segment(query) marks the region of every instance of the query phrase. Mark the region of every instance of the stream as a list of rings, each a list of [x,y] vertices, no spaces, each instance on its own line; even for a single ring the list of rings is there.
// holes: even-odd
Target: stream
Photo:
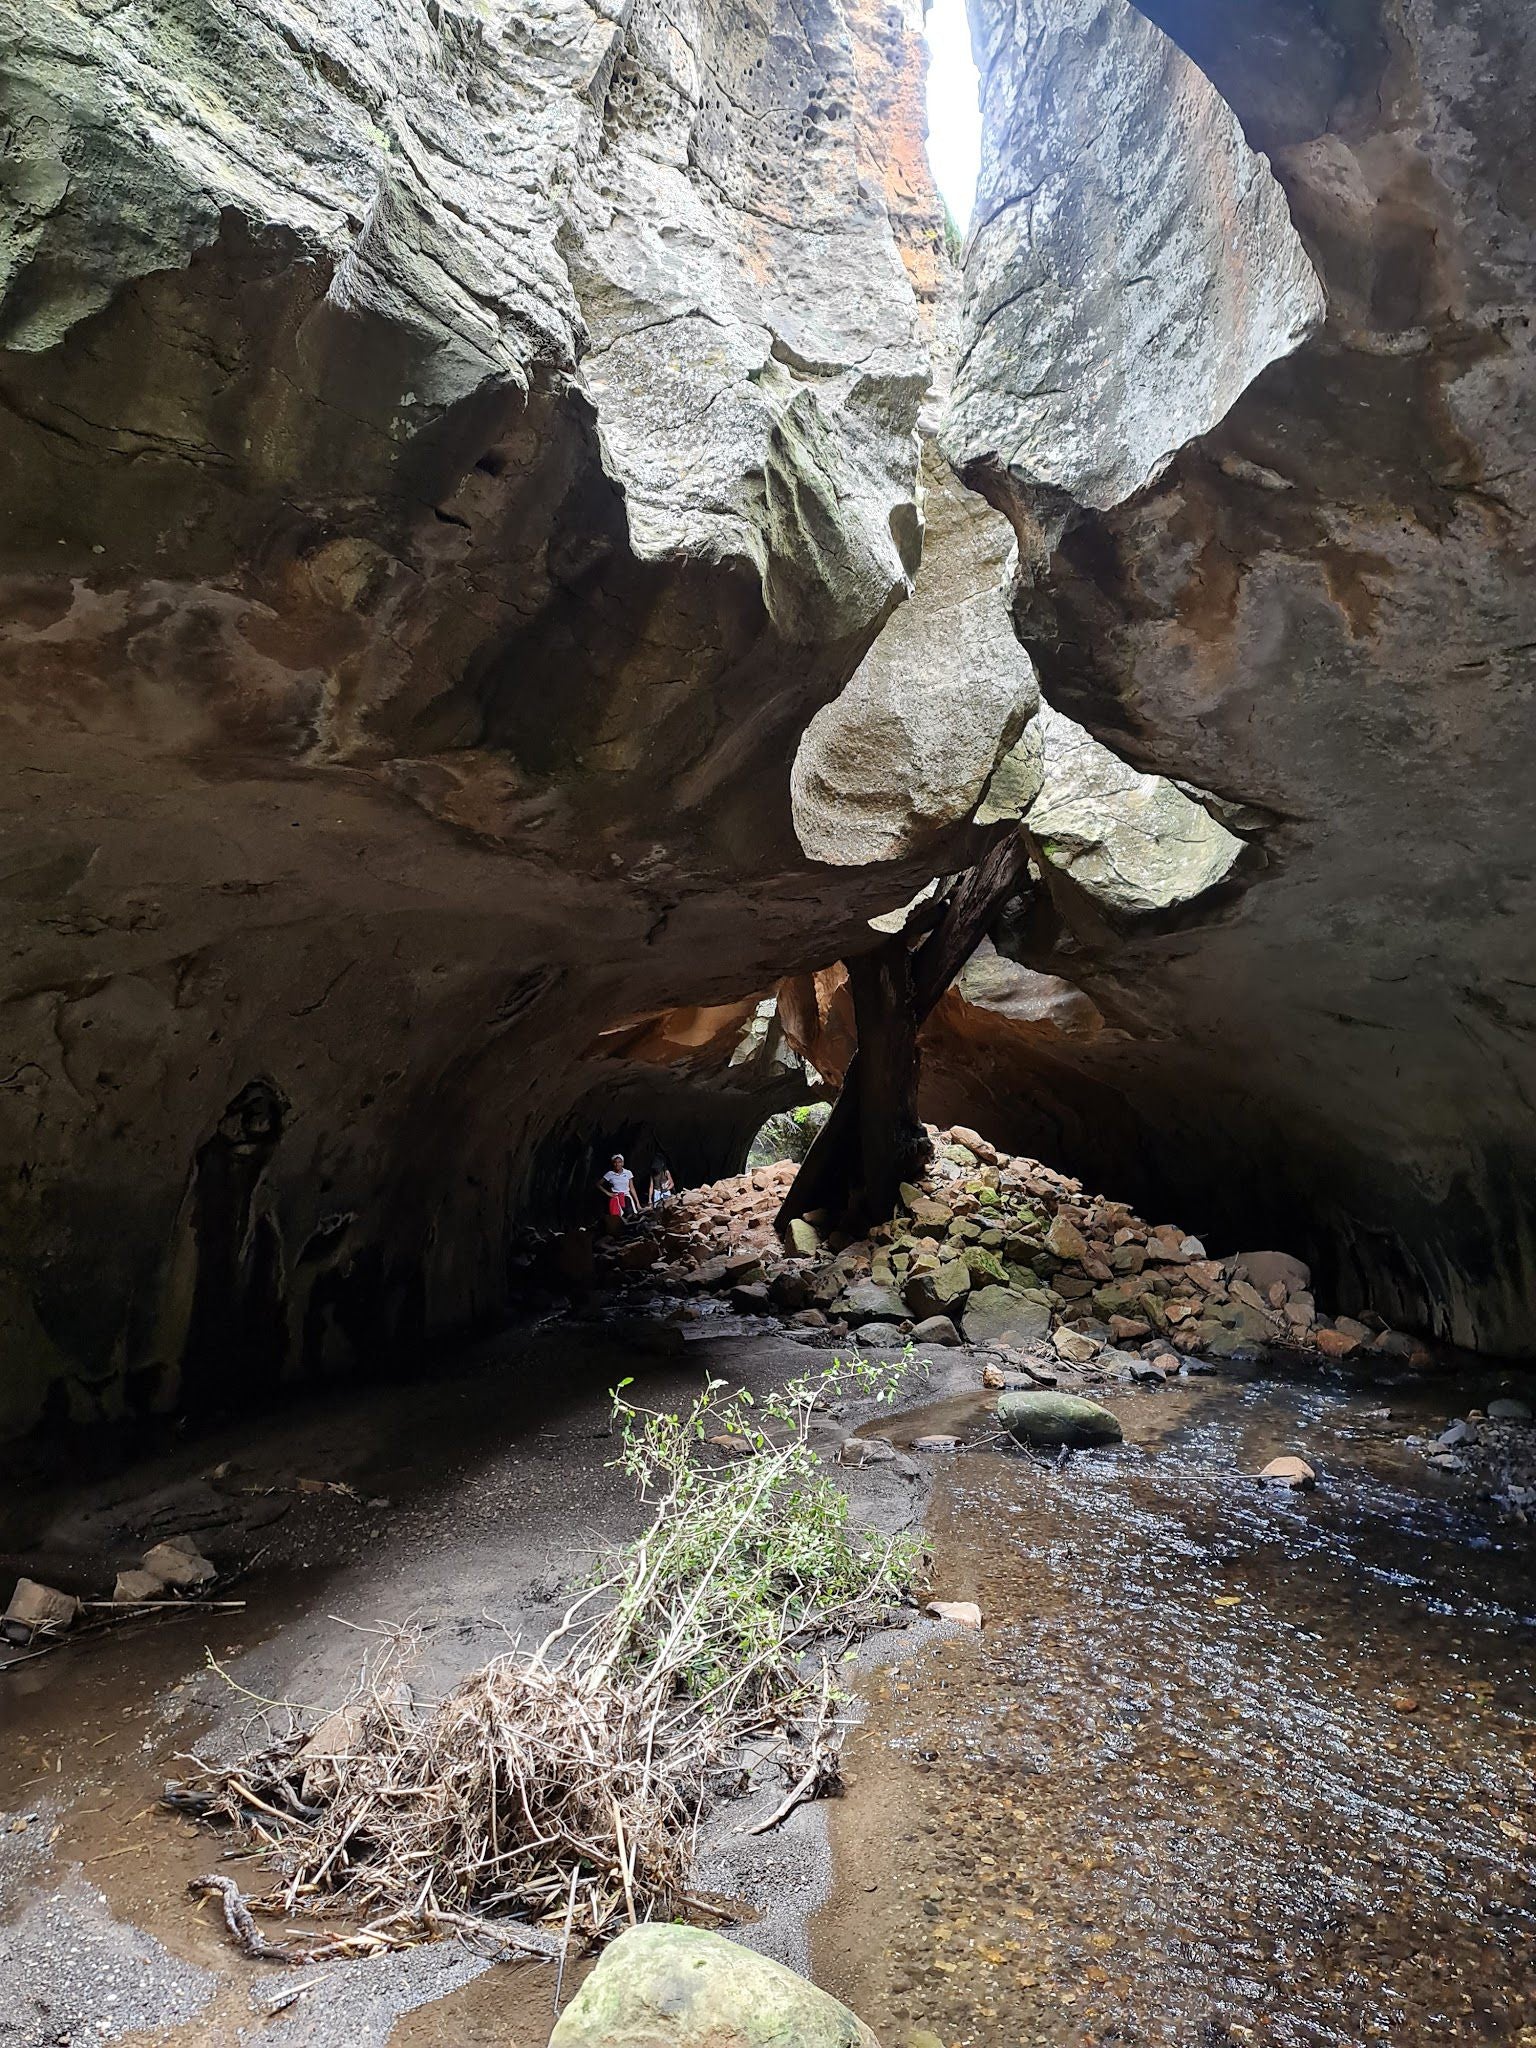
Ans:
[[[930,1511],[936,1593],[981,1604],[983,1633],[947,1631],[867,1684],[867,1716],[847,1750],[849,1795],[832,1810],[836,1889],[815,1927],[816,1976],[865,2018],[886,2048],[1203,2048],[1229,2042],[1288,2048],[1536,2043],[1536,1946],[1532,1542],[1447,1485],[1401,1444],[1411,1394],[1223,1378],[1115,1397],[1128,1442],[1054,1465],[1010,1449],[976,1448],[944,1462]],[[979,1397],[905,1415],[894,1440],[945,1430],[979,1442],[994,1424]],[[1317,1490],[1292,1496],[1253,1478],[1274,1454],[1297,1451],[1317,1468]]]
[[[904,1446],[931,1432],[962,1437],[961,1455],[925,1457],[935,1596],[979,1602],[982,1633],[938,1628],[883,1637],[845,1755],[846,1797],[800,1808],[777,1834],[743,1838],[731,1804],[718,1817],[747,1909],[739,1935],[804,1966],[807,1912],[813,1976],[863,2016],[884,2048],[1424,2048],[1433,2043],[1536,2048],[1534,1541],[1402,1443],[1474,1405],[1480,1386],[1268,1380],[1234,1371],[1111,1394],[1128,1442],[1056,1463],[1001,1445],[979,1389],[866,1426]],[[60,2039],[291,2048],[542,2048],[553,2010],[553,1973],[538,1964],[500,1970],[452,1943],[337,1967],[292,2012],[262,2018],[272,1972],[233,1953],[216,1916],[188,1901],[187,1881],[209,1867],[210,1838],[156,1806],[159,1786],[230,1704],[224,1670],[260,1697],[333,1702],[351,1681],[359,1629],[393,1614],[423,1625],[432,1691],[505,1646],[504,1624],[548,1628],[596,1532],[626,1533],[636,1509],[613,1465],[607,1399],[625,1344],[565,1329],[524,1358],[521,1405],[511,1427],[507,1380],[494,1372],[369,1393],[191,1447],[156,1483],[238,1451],[243,1503],[295,1472],[346,1473],[352,1492],[289,1494],[242,1612],[111,1631],[14,1671],[1,1695],[0,1848],[0,2042],[50,2048]],[[788,1339],[725,1334],[650,1375],[652,1399],[679,1404],[710,1370],[763,1388],[806,1363]],[[1253,1476],[1280,1452],[1302,1452],[1319,1474],[1315,1492],[1271,1492]],[[866,1511],[884,1486],[888,1516],[910,1511],[910,1483],[885,1464],[855,1475]],[[970,1360],[940,1353],[941,1387],[971,1380]],[[578,1342],[592,1343],[582,1390],[569,1382]]]

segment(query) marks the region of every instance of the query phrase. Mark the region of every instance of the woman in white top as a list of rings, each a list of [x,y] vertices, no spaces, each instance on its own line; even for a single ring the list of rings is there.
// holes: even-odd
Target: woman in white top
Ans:
[[[601,1176],[599,1184],[607,1200],[607,1208],[611,1228],[615,1227],[619,1219],[629,1210],[638,1213],[639,1205],[635,1190],[634,1176],[626,1167],[623,1155],[615,1154],[612,1158],[610,1169]]]

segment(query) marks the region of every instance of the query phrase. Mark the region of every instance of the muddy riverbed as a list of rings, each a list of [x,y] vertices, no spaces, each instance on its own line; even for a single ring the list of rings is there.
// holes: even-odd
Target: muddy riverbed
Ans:
[[[1400,1439],[1445,1399],[1205,1379],[1119,1400],[1127,1445],[1054,1464],[980,1449],[948,1462],[930,1505],[939,1592],[981,1604],[984,1633],[949,1636],[875,1675],[849,1759],[850,1795],[832,1814],[835,1893],[816,1924],[815,1971],[892,2043],[921,2032],[955,2048],[1197,2048],[1230,2041],[1288,2048],[1536,2043],[1536,1946],[1532,1548],[1424,1467]],[[1303,1452],[1320,1474],[1314,1493],[1274,1493],[1253,1479],[1272,1455]],[[959,1401],[904,1417],[901,1434],[988,1428],[980,1401]]]
[[[1281,2048],[1534,2042],[1532,1546],[1401,1441],[1469,1405],[1464,1391],[1298,1386],[1227,1376],[1114,1395],[1129,1442],[1055,1466],[995,1447],[847,1473],[857,1513],[891,1527],[928,1506],[937,1594],[979,1600],[987,1621],[980,1637],[921,1626],[878,1644],[847,1760],[848,1791],[757,1839],[738,1832],[755,1808],[725,1809],[710,1846],[709,1883],[743,1900],[741,1937],[806,1969],[862,2012],[887,2048],[1199,2048],[1231,2040]],[[184,1889],[216,1853],[208,1837],[153,1805],[179,1751],[235,1737],[275,1698],[325,1704],[342,1691],[359,1654],[358,1626],[411,1617],[424,1628],[421,1684],[431,1694],[505,1645],[505,1627],[542,1627],[598,1537],[633,1526],[607,1434],[606,1388],[635,1358],[613,1334],[562,1331],[488,1372],[358,1397],[181,1450],[143,1477],[176,1486],[235,1450],[250,1500],[306,1471],[345,1480],[352,1495],[304,1495],[250,1537],[264,1548],[244,1613],[98,1637],[0,1679],[0,2048],[273,2043],[278,2048],[542,2048],[553,2009],[552,1971],[493,1965],[455,1944],[325,1969],[297,2006],[264,2016],[289,1974],[238,1957]],[[753,1385],[822,1362],[785,1338],[724,1333],[643,1371],[655,1399],[685,1400],[708,1369]],[[949,1429],[978,1444],[990,1426],[974,1360],[951,1352],[914,1380],[924,1407],[865,1425],[903,1441]],[[1275,1496],[1252,1478],[1273,1453],[1295,1449],[1319,1470],[1315,1493]],[[54,1534],[77,1526],[63,1497],[47,1505]],[[827,1417],[822,1447],[833,1458],[844,1426]]]

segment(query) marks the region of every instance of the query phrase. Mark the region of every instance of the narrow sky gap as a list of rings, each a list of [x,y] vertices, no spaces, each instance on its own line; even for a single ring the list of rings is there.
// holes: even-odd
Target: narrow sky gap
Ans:
[[[927,82],[928,154],[935,181],[957,227],[964,233],[972,216],[979,165],[981,124],[978,102],[978,80],[972,54],[965,0],[930,0],[924,24],[931,54]]]

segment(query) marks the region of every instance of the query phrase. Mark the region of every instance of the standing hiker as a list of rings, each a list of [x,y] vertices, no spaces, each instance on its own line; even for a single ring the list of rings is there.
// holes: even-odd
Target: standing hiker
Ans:
[[[599,1184],[607,1202],[608,1228],[610,1233],[617,1230],[619,1222],[628,1210],[638,1214],[639,1205],[635,1190],[634,1175],[626,1167],[623,1155],[616,1154],[612,1156],[610,1168],[600,1178]]]

